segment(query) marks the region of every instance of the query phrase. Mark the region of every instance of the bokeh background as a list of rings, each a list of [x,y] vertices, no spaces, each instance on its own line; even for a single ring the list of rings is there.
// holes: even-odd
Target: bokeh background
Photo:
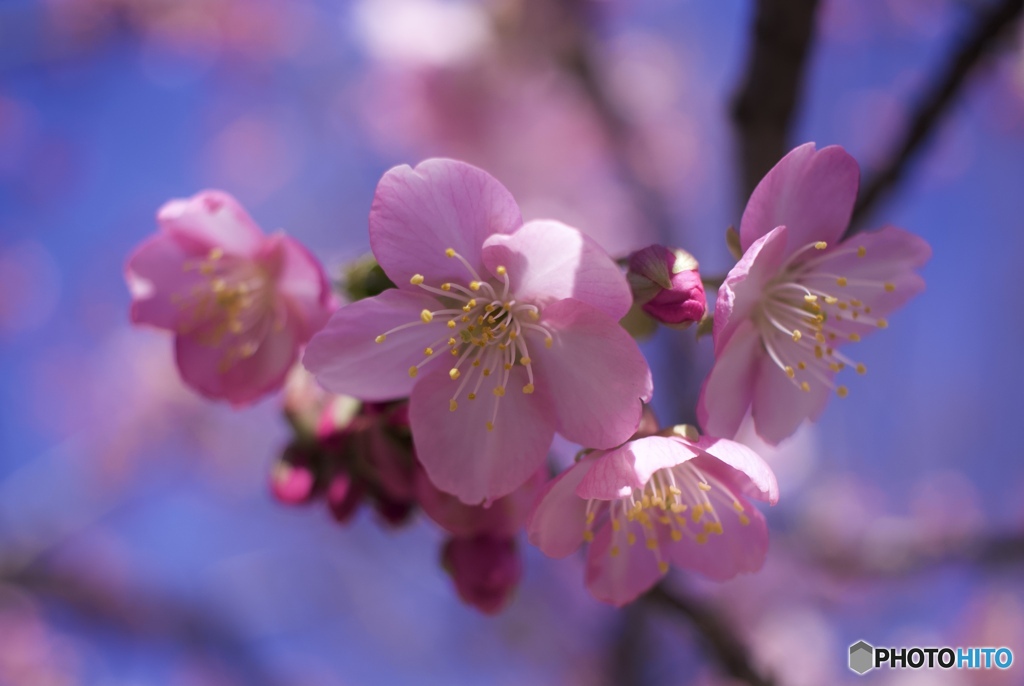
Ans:
[[[440,533],[423,522],[391,530],[366,513],[343,529],[320,509],[283,508],[267,495],[267,472],[288,436],[275,398],[239,412],[199,400],[177,380],[168,336],[130,328],[122,267],[130,249],[155,228],[154,212],[165,200],[213,187],[234,193],[266,230],[286,228],[334,270],[367,250],[366,219],[376,180],[390,166],[439,154],[486,167],[513,191],[528,217],[550,216],[586,229],[616,255],[658,240],[690,249],[708,276],[729,270],[724,230],[739,220],[743,202],[731,101],[743,79],[753,41],[754,2],[681,0],[0,0],[0,658],[1,686],[504,684],[732,684],[687,618],[647,602],[616,612],[585,595],[581,560],[550,561],[528,548],[524,581],[512,605],[493,619],[459,604],[437,558]],[[888,196],[874,207],[866,224],[894,223],[923,235],[933,246],[926,291],[857,351],[870,370],[814,424],[766,455],[778,471],[783,501],[768,514],[774,543],[764,572],[719,586],[684,577],[672,581],[719,616],[780,686],[867,683],[897,685],[1024,684],[1024,452],[1020,449],[1024,351],[1024,35],[1018,23],[992,43]],[[992,0],[822,0],[789,143],[843,144],[861,163],[865,178],[889,159],[915,103]],[[1007,672],[877,673],[858,678],[846,669],[847,646],[861,638],[877,645],[993,645],[1013,648],[1020,663]],[[644,346],[655,368],[659,413],[664,421],[686,420],[710,360],[711,342],[664,330]],[[583,68],[572,47],[587,46]]]

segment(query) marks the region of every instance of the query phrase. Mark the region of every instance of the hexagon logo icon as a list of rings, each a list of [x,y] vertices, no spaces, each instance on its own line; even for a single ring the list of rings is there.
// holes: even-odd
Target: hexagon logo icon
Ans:
[[[851,670],[861,675],[873,669],[873,657],[874,647],[862,640],[850,646],[849,653],[849,666]]]

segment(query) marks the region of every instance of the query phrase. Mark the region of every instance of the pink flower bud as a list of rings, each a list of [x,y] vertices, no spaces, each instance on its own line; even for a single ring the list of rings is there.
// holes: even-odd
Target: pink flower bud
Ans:
[[[357,511],[364,498],[364,486],[345,471],[337,471],[331,477],[326,488],[326,497],[330,511],[336,521],[343,524],[351,520]]]
[[[273,496],[280,502],[287,505],[303,504],[310,501],[313,497],[316,486],[316,478],[308,454],[294,446],[289,446],[284,455],[273,467],[270,477],[270,489]]]
[[[522,565],[514,538],[494,538],[485,535],[472,538],[453,538],[446,543],[442,552],[442,564],[452,577],[459,597],[466,603],[487,614],[495,614],[505,607],[522,576]]]
[[[652,245],[630,255],[627,277],[636,301],[649,316],[664,324],[687,326],[702,319],[707,309],[704,287],[699,274],[698,263],[690,254],[680,249],[672,249],[659,245]]]

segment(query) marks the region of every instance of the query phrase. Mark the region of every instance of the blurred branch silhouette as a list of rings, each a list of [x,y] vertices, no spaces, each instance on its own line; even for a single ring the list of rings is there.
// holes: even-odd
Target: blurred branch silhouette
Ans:
[[[982,10],[976,24],[966,33],[937,70],[922,94],[908,121],[907,125],[881,167],[873,173],[863,187],[854,211],[848,235],[854,233],[878,203],[896,188],[921,150],[941,122],[965,84],[972,70],[997,43],[999,38],[1010,25],[1020,18],[1024,5],[1024,0],[997,0]]]
[[[58,603],[92,624],[111,628],[129,638],[169,643],[195,654],[206,654],[218,657],[250,686],[284,686],[284,682],[270,675],[255,651],[227,624],[207,610],[183,601],[159,596],[150,591],[137,588],[107,585],[95,578],[56,571],[41,564],[7,570],[0,563],[0,582],[10,583],[36,596]]]
[[[695,628],[699,637],[727,674],[751,686],[780,686],[772,676],[764,674],[754,665],[750,649],[740,639],[736,631],[722,615],[708,603],[674,589],[670,592],[666,587],[666,583],[661,583],[645,595],[645,600],[658,607],[670,610],[685,617]]]
[[[760,0],[757,5],[750,50],[745,75],[732,103],[732,114],[738,137],[741,185],[739,189],[743,203],[760,180],[790,148],[789,134],[800,99],[813,38],[819,0]]]

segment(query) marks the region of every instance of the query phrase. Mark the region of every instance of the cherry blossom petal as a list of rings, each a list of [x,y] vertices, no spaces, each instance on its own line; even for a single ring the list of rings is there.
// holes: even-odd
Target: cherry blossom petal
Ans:
[[[522,366],[511,369],[506,393],[499,400],[493,392],[501,380],[501,373],[482,378],[477,399],[469,400],[465,389],[458,399],[456,411],[450,411],[450,402],[460,383],[451,379],[446,369],[438,369],[416,384],[410,399],[410,421],[417,455],[431,480],[439,489],[455,495],[465,503],[476,504],[506,496],[527,481],[543,462],[554,435],[555,425],[553,408],[546,389],[539,387],[532,395],[520,391],[527,383],[526,371]],[[493,430],[488,430],[487,422],[493,422]],[[494,411],[497,402],[498,410],[496,417]]]
[[[278,294],[286,300],[294,323],[300,329],[299,338],[307,340],[325,324],[330,314],[332,297],[330,284],[318,260],[301,243],[281,233],[269,237],[260,252],[260,261],[272,269]]]
[[[653,586],[663,575],[658,566],[656,557],[653,552],[640,545],[628,547],[624,545],[617,556],[611,556],[612,538],[612,526],[603,526],[596,532],[594,541],[590,544],[587,555],[586,586],[595,597],[604,602],[620,607],[634,600]]]
[[[177,199],[167,202],[158,212],[157,219],[162,230],[173,236],[190,249],[202,251],[218,248],[229,254],[241,256],[252,256],[259,250],[264,239],[264,235],[242,206],[230,195],[221,191],[207,190],[186,199]]]
[[[816,151],[814,143],[807,143],[794,149],[775,165],[761,181],[753,192],[742,217],[740,231],[741,246],[745,251],[759,238],[778,226],[787,226],[789,230],[787,256],[809,243],[824,241],[830,244],[837,243],[848,226],[859,186],[859,168],[855,159],[839,146],[829,146]]]
[[[160,233],[147,239],[130,256],[126,266],[125,274],[132,300],[130,315],[133,323],[144,324],[176,331],[188,317],[180,303],[180,298],[206,281],[196,270],[185,269],[185,264],[195,256],[169,235]]]
[[[585,526],[586,502],[576,494],[577,488],[597,461],[594,457],[588,457],[581,460],[561,473],[547,484],[538,497],[536,505],[527,522],[528,540],[546,555],[556,558],[566,557],[577,549],[582,543]]]
[[[543,220],[528,222],[512,234],[491,236],[484,245],[483,262],[493,275],[499,265],[506,267],[511,285],[511,292],[520,300],[543,306],[555,301],[570,298],[586,303],[617,319],[626,315],[632,303],[631,292],[620,268],[597,243],[576,229],[556,221]]]
[[[795,385],[780,368],[767,359],[763,359],[759,367],[753,388],[752,413],[756,433],[769,444],[776,445],[793,433],[805,419],[816,420],[825,408],[830,394],[830,388],[821,382],[809,384],[810,391],[804,391]],[[715,433],[709,429],[707,433]]]
[[[777,275],[784,262],[787,231],[786,226],[779,226],[755,241],[729,273],[719,290],[715,303],[714,322],[714,337],[716,354],[720,355],[739,325],[748,319],[758,304],[767,283]]]
[[[749,523],[744,526],[738,518],[739,513],[731,508],[721,508],[728,510],[721,513],[722,534],[707,534],[705,543],[698,543],[693,535],[685,535],[677,542],[663,541],[662,549],[674,566],[700,573],[715,581],[725,581],[741,573],[751,573],[760,570],[767,556],[769,541],[767,525],[762,514],[746,500],[738,498]],[[687,527],[694,527],[695,523],[688,523]]]
[[[409,374],[409,368],[426,360],[425,348],[434,344],[441,353],[421,368],[419,374],[427,374],[444,360],[448,330],[438,319],[424,325],[420,320],[422,310],[432,311],[438,308],[438,302],[427,295],[390,289],[377,296],[355,302],[336,311],[323,329],[310,340],[303,357],[303,365],[316,376],[321,385],[336,394],[349,395],[368,401],[389,400],[407,396],[416,382]],[[376,343],[376,338],[393,328],[414,322],[414,326],[387,335],[383,343]]]
[[[642,488],[656,471],[680,464],[698,455],[697,451],[677,439],[658,436],[652,436],[635,440],[601,455],[580,485],[576,492],[580,498],[589,499],[611,500],[627,496],[635,489]]]
[[[704,431],[711,435],[727,437],[735,436],[750,404],[761,358],[764,354],[759,330],[747,319],[737,329],[723,350],[719,351],[714,366],[703,384],[697,408],[698,419]]]
[[[543,335],[533,330],[527,335],[537,376],[537,388],[548,386],[557,416],[559,433],[569,440],[589,447],[612,448],[628,439],[638,426],[642,411],[642,402],[650,399],[653,390],[649,368],[635,341],[611,317],[587,304],[568,299],[549,305],[544,311],[540,322],[552,335],[552,347],[547,349]]]
[[[740,486],[738,490],[744,495],[775,505],[780,495],[774,472],[759,454],[744,444],[735,441],[703,435],[694,446],[716,460],[701,459],[700,469],[706,469],[705,464],[717,461],[726,466],[732,474],[727,480]]]
[[[208,398],[226,400],[235,405],[247,404],[280,387],[297,357],[299,344],[291,327],[285,326],[279,329],[273,329],[263,338],[253,355],[236,360],[231,364],[226,363],[227,345],[214,346],[200,341],[195,336],[177,336],[175,343],[176,362],[182,377],[187,384]]]
[[[522,225],[521,213],[513,197],[498,181],[484,171],[462,162],[443,159],[430,159],[414,168],[404,165],[394,167],[385,174],[378,185],[370,213],[370,243],[374,254],[384,271],[400,288],[411,289],[410,277],[421,273],[434,285],[447,281],[466,282],[475,278],[458,259],[446,257],[445,251],[450,247],[461,255],[478,274],[482,271],[481,249],[486,239],[493,234],[509,233]]]

